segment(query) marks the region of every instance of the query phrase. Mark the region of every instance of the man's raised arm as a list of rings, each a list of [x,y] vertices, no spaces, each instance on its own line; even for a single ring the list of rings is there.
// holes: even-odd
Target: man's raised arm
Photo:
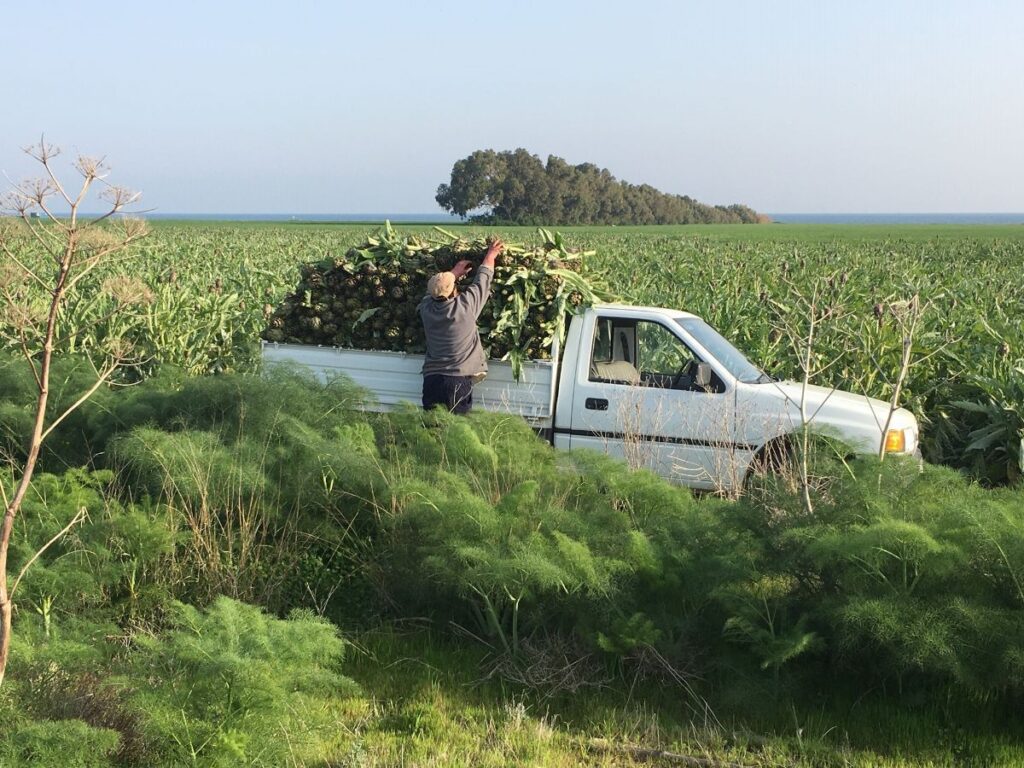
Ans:
[[[481,264],[473,283],[462,292],[458,298],[465,303],[474,316],[478,317],[490,293],[490,289],[497,258],[505,247],[500,239],[495,239],[490,245]],[[471,266],[470,262],[464,261],[458,263],[452,271],[458,277],[464,275]],[[482,271],[486,267],[488,272]]]

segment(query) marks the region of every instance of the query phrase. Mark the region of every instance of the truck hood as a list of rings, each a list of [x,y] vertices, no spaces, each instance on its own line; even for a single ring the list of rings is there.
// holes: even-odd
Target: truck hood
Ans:
[[[804,399],[806,415],[815,431],[831,434],[846,440],[855,447],[877,448],[890,411],[890,404],[880,400],[832,388],[810,385],[805,390],[800,382],[784,381],[757,385],[765,390],[775,392],[775,396],[786,403],[786,409],[797,425],[801,423],[800,408],[801,398]],[[908,430],[908,452],[916,451],[918,439],[918,424],[913,414],[905,408],[897,408],[892,414],[888,429]]]

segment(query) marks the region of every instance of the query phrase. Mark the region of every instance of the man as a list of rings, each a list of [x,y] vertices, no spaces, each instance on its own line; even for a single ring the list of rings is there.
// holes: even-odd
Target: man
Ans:
[[[425,410],[442,405],[455,414],[466,414],[472,409],[472,386],[487,374],[487,362],[477,328],[477,320],[489,296],[497,257],[504,249],[503,243],[496,239],[491,243],[472,283],[461,294],[456,287],[456,281],[471,270],[473,264],[467,260],[459,261],[450,272],[442,272],[431,277],[428,283],[427,295],[421,300],[418,309],[426,335],[426,354],[422,372],[424,377],[422,402]]]

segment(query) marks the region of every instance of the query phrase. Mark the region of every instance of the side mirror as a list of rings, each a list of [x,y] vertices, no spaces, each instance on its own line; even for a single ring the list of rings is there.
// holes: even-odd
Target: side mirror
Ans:
[[[694,378],[694,382],[695,386],[702,389],[706,389],[711,385],[712,379],[712,369],[708,363],[698,362],[696,372]]]

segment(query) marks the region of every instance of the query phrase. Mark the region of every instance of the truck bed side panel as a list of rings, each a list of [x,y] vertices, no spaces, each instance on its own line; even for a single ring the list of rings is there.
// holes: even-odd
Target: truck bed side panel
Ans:
[[[306,345],[263,343],[263,360],[266,365],[299,366],[314,373],[319,380],[326,381],[340,374],[347,375],[358,385],[370,391],[377,402],[375,410],[389,410],[403,402],[419,405],[421,401],[423,356],[396,352],[352,350]],[[550,427],[554,406],[554,364],[548,361],[531,361],[524,363],[520,381],[513,377],[511,363],[490,361],[487,379],[475,386],[473,394],[475,406],[484,410],[521,415],[534,427]]]

